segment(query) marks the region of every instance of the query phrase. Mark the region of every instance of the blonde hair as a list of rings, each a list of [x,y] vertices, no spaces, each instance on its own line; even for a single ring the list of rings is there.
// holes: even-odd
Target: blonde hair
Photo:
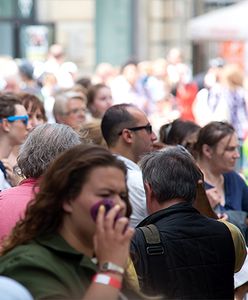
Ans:
[[[223,83],[224,84],[231,89],[235,89],[243,86],[244,78],[244,72],[241,67],[237,64],[228,64],[224,66],[221,72],[221,79]]]
[[[83,141],[85,138],[89,140],[94,144],[102,146],[106,148],[107,148],[107,145],[103,137],[101,130],[101,121],[96,119],[92,121],[82,125],[82,126],[79,131],[80,136]]]

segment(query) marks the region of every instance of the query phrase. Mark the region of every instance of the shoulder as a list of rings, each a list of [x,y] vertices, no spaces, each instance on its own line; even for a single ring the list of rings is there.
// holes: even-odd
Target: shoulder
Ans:
[[[246,244],[244,239],[243,236],[238,228],[234,225],[226,221],[220,219],[218,222],[225,224],[228,228],[231,234],[235,250],[235,272],[238,272],[241,268],[245,260],[247,253]]]
[[[26,266],[36,266],[34,265],[39,266],[39,265],[45,268],[47,264],[44,264],[44,260],[50,261],[48,260],[51,258],[51,254],[49,250],[34,242],[30,243],[25,245],[20,245],[16,247],[1,257],[0,258],[0,272],[2,272],[25,265]]]
[[[229,172],[223,174],[224,178],[224,181],[227,182],[229,186],[233,186],[234,184],[244,186],[246,187],[246,184],[244,180],[237,172],[233,171]]]
[[[62,260],[58,259],[47,249],[38,244],[32,243],[31,244],[18,246],[0,258],[0,274],[16,280],[27,288],[32,294],[35,299],[69,299],[68,288],[68,283],[66,280],[68,271],[63,266]]]

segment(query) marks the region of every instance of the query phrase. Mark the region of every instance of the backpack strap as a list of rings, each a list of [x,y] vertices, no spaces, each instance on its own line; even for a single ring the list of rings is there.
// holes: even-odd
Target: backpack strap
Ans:
[[[146,250],[147,254],[151,256],[156,255],[163,255],[165,251],[164,252],[164,248],[161,242],[160,235],[156,225],[152,224],[149,224],[149,225],[141,227],[138,228],[142,231],[142,232],[145,238],[146,244]]]
[[[155,224],[150,224],[145,226],[136,228],[141,230],[138,232],[142,232],[145,243],[144,251],[146,252],[141,258],[143,262],[141,270],[140,283],[141,290],[148,295],[154,295],[154,291],[156,291],[158,283],[157,278],[165,278],[164,269],[165,249],[161,241],[160,234],[158,229]]]

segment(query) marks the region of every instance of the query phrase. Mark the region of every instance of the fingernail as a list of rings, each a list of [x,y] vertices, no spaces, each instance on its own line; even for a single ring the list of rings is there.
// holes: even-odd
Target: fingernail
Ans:
[[[105,209],[104,205],[100,205],[99,209],[101,212],[105,211]]]

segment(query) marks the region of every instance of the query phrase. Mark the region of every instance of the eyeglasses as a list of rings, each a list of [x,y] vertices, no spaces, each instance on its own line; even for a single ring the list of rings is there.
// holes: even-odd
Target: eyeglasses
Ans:
[[[129,130],[133,131],[137,131],[145,129],[147,132],[147,133],[152,134],[152,125],[148,124],[144,126],[133,127],[131,128],[126,128]],[[117,135],[121,135],[123,130],[122,131]]]
[[[81,112],[85,113],[86,111],[86,109],[84,108],[77,108],[70,110],[66,113],[64,114],[66,115],[70,115],[71,114],[76,115],[80,113]]]
[[[11,116],[4,118],[0,119],[0,122],[1,124],[3,119],[7,119],[8,122],[13,122],[19,120],[21,120],[26,127],[28,125],[28,121],[29,119],[28,115],[24,115],[22,116]]]

